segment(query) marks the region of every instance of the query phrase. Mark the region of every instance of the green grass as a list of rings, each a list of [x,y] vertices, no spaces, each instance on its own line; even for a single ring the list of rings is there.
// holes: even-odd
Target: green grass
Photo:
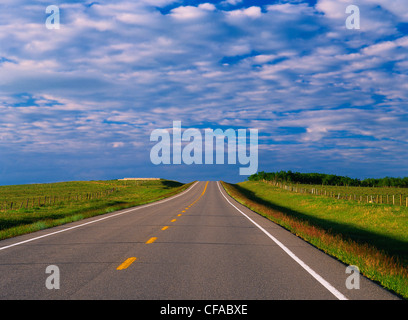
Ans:
[[[260,181],[255,182],[247,181],[234,185],[223,183],[228,192],[239,201],[250,208],[284,227],[324,251],[349,265],[357,265],[363,274],[402,296],[408,299],[408,208],[401,206],[396,206],[381,204],[369,204],[350,201],[343,201],[327,197],[307,194],[301,194],[285,190]]]
[[[41,184],[5,186],[0,186],[0,240],[83,219],[94,216],[159,200],[171,196],[188,188],[192,184],[183,184],[178,182],[166,180],[138,181],[124,181],[110,180],[108,181],[81,181]],[[15,203],[14,208],[10,211],[10,202]],[[37,203],[40,198],[40,204]]]
[[[408,188],[388,187],[368,187],[346,186],[313,185],[307,184],[297,184],[284,182],[278,184],[281,188],[285,185],[296,189],[298,193],[306,191],[310,194],[313,189],[315,194],[329,196],[337,198],[367,203],[368,202],[383,204],[392,204],[406,206],[408,195]],[[266,183],[275,184],[271,181]]]

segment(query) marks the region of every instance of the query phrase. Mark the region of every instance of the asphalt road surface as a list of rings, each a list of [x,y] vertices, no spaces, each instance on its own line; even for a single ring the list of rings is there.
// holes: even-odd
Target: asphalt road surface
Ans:
[[[350,289],[345,285],[349,276],[358,274],[346,273],[347,266],[328,256],[282,228],[242,206],[229,197],[218,182],[198,182],[181,194],[155,203],[112,213],[6,240],[0,241],[0,299],[57,299],[185,300],[219,299],[228,300],[297,300],[310,299],[317,300],[346,299],[350,300],[393,299],[398,298],[364,277],[359,276],[359,289]]]

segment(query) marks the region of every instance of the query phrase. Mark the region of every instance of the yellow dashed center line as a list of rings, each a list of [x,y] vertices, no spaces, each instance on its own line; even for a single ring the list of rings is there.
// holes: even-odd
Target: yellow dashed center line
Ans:
[[[122,263],[122,264],[117,267],[117,270],[123,270],[129,267],[137,258],[135,257],[131,257],[127,259]],[[191,204],[182,211],[182,213],[184,213],[192,206],[205,194],[208,183],[208,180],[203,191],[201,195]],[[146,240],[146,244],[150,244],[156,241],[157,239],[157,237],[151,237],[147,242]],[[160,230],[165,230],[169,228],[169,226],[165,226]],[[177,219],[172,219],[171,222],[175,222],[176,220]],[[178,216],[181,216],[181,214],[178,214]]]
[[[131,257],[127,259],[122,263],[122,264],[117,267],[117,270],[123,270],[129,267],[137,258],[135,257]]]
[[[153,237],[149,239],[146,243],[147,244],[153,243],[153,242],[157,240],[157,237]]]
[[[186,208],[186,210],[190,207],[194,205],[198,200],[199,202],[199,199],[205,194],[208,184],[208,180],[207,182],[204,189],[202,193],[199,197],[200,198],[198,198],[191,204]]]

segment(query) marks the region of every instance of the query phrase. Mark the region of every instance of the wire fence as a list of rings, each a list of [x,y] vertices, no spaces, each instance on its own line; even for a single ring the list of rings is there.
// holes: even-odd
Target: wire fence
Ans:
[[[262,180],[266,183],[271,184],[282,189],[297,193],[317,195],[324,196],[341,200],[355,201],[361,203],[385,204],[392,205],[396,205],[408,207],[408,196],[401,193],[397,194],[387,194],[373,193],[369,194],[365,193],[341,192],[333,190],[329,190],[323,186],[320,188],[315,187],[317,186],[309,187],[296,185],[292,185],[277,181],[272,181]]]
[[[22,199],[16,199],[12,201],[7,201],[0,203],[0,211],[5,212],[14,210],[36,208],[47,206],[51,206],[61,204],[71,204],[76,202],[80,202],[103,198],[110,195],[118,189],[112,187],[111,189],[94,192],[75,194],[53,195],[49,195],[33,197],[29,197]]]

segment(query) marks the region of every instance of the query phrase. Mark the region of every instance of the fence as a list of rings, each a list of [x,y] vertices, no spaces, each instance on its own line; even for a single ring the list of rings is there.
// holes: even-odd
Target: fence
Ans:
[[[0,211],[5,212],[12,210],[16,210],[24,208],[26,209],[33,208],[37,208],[42,207],[48,205],[53,205],[57,204],[78,202],[83,201],[87,201],[95,199],[99,199],[109,195],[116,191],[116,188],[112,188],[110,189],[101,191],[78,194],[54,195],[49,196],[31,197],[26,198],[22,200],[16,200],[9,202],[4,202],[0,204]]]
[[[356,201],[360,203],[369,203],[384,204],[404,206],[408,207],[408,197],[404,195],[400,194],[381,194],[365,195],[349,193],[342,193],[338,192],[330,191],[324,188],[320,189],[314,187],[312,188],[301,187],[296,185],[288,185],[281,182],[275,181],[271,181],[263,180],[263,182],[276,186],[282,189],[297,193],[311,194],[316,195],[331,197],[332,198],[352,201]]]

